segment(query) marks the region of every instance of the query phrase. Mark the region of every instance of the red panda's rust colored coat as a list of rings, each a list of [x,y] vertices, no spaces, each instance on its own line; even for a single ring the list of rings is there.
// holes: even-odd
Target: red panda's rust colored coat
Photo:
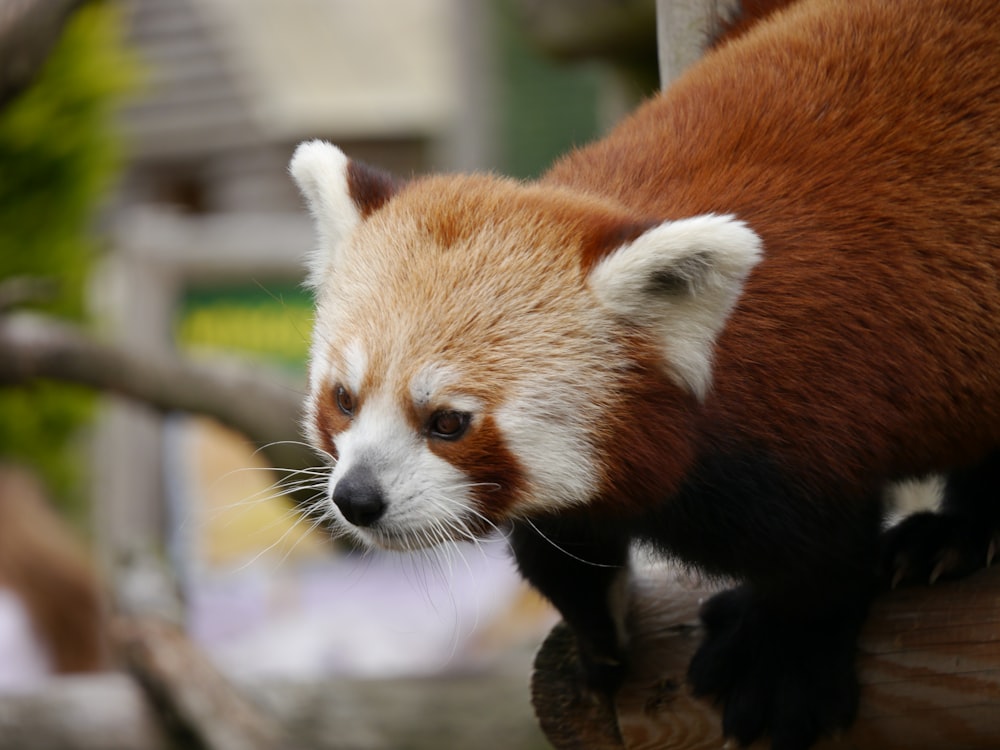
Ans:
[[[965,14],[937,12],[952,0],[925,0],[913,18],[906,2],[809,2],[790,8],[710,55],[661,96],[648,103],[603,140],[565,157],[543,180],[615,199],[640,216],[675,218],[711,212],[736,214],[761,236],[765,253],[716,345],[712,393],[698,419],[729,421],[803,472],[833,470],[848,491],[871,480],[873,467],[889,478],[974,463],[1000,442],[1000,374],[989,378],[1000,359],[1000,2],[964,2]],[[644,440],[617,433],[608,449],[621,446],[624,467]],[[626,470],[610,484],[634,501],[636,491]],[[657,439],[668,445],[688,428],[665,422]],[[637,400],[630,424],[644,426],[648,405]],[[826,32],[848,26],[853,35]]]
[[[725,733],[746,745],[769,733],[777,750],[800,750],[854,720],[859,700],[853,657],[858,634],[886,566],[904,580],[970,572],[1000,549],[1000,4],[994,0],[764,0],[746,5],[767,20],[737,26],[699,63],[599,142],[570,153],[533,185],[483,175],[420,178],[404,186],[319,141],[301,145],[290,167],[317,220],[321,242],[310,273],[319,297],[307,421],[314,443],[331,455],[329,504],[333,518],[364,541],[402,549],[477,536],[490,528],[504,528],[521,573],[555,605],[573,630],[588,685],[613,690],[627,667],[625,607],[630,544],[637,539],[743,585],[709,599],[702,612],[705,637],[688,670],[691,687],[720,706]],[[943,513],[913,518],[881,537],[882,498],[890,482],[946,472]]]

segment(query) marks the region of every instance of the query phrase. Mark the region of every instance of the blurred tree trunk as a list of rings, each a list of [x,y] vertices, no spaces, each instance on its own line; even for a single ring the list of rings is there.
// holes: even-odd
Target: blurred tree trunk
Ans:
[[[186,360],[178,356],[137,355],[124,348],[97,341],[71,326],[38,316],[23,313],[0,316],[0,385],[20,385],[39,378],[77,384],[134,399],[160,411],[184,411],[211,416],[242,433],[261,448],[273,466],[293,471],[317,464],[316,454],[300,441],[299,426],[302,396],[297,387],[283,381],[270,370],[262,371],[231,363],[210,365]]]

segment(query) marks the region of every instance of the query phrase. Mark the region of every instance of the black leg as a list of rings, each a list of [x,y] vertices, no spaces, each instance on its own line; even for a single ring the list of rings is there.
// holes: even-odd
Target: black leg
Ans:
[[[729,571],[743,575],[744,585],[711,598],[701,609],[704,637],[689,666],[688,679],[695,694],[713,699],[722,714],[724,734],[745,746],[769,735],[773,750],[805,750],[819,740],[851,725],[858,709],[859,693],[855,663],[857,639],[873,596],[880,527],[880,487],[868,488],[869,498],[840,496],[834,487],[824,496],[813,495],[815,484],[785,476],[765,462],[744,460],[709,466],[689,497],[682,496],[684,520],[697,519],[698,536],[689,533],[692,545],[710,546],[711,561],[729,557]]]
[[[626,671],[624,620],[628,562],[628,539],[626,535],[585,521],[550,520],[515,524],[510,541],[519,568],[523,576],[555,606],[575,635],[586,680],[591,689],[611,692],[618,687]]]
[[[995,452],[976,465],[948,473],[941,511],[916,513],[885,533],[883,543],[882,568],[886,583],[893,586],[903,583],[926,583],[963,577],[991,563],[1000,542],[1000,452]]]
[[[822,591],[811,591],[807,599],[787,594],[800,605],[791,607],[784,597],[774,602],[746,585],[715,596],[704,605],[701,615],[706,637],[690,663],[688,678],[696,695],[713,697],[722,710],[724,734],[747,746],[768,733],[774,750],[805,750],[823,736],[851,725],[858,707],[858,687],[855,669],[856,640],[868,608],[869,596],[859,591],[856,596],[838,596],[835,607],[822,600]],[[808,602],[823,602],[814,610]]]

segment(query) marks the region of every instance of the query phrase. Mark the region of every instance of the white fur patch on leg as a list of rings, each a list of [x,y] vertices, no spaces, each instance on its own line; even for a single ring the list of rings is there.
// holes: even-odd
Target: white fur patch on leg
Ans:
[[[617,574],[608,592],[608,605],[616,630],[618,645],[622,652],[626,651],[629,640],[627,626],[628,605],[630,601],[632,576],[630,567],[626,565]]]

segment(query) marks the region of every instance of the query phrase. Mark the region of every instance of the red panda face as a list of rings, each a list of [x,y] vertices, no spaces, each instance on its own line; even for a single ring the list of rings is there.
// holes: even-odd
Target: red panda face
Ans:
[[[565,242],[565,234],[539,224],[539,217],[517,203],[518,188],[492,180],[451,178],[414,185],[357,227],[342,249],[341,260],[320,291],[312,356],[309,427],[314,441],[337,459],[330,477],[331,512],[362,540],[387,547],[413,547],[480,536],[509,518],[588,502],[599,482],[594,426],[611,406],[615,370],[622,357],[605,315],[597,313],[574,255],[552,252],[551,243]],[[465,204],[504,201],[511,218],[501,221],[464,213]]]
[[[656,283],[629,277],[633,265],[662,285],[687,283],[634,259],[602,258],[599,246],[638,235],[635,246],[656,232],[588,198],[485,176],[423,178],[371,206],[372,183],[366,182],[367,201],[352,190],[349,162],[329,144],[309,143],[298,150],[291,168],[316,217],[321,241],[310,273],[317,297],[306,426],[313,443],[333,458],[328,495],[330,516],[363,541],[390,548],[412,548],[481,536],[511,519],[549,513],[591,502],[609,480],[603,457],[629,395],[624,390],[631,359],[626,341],[636,326],[627,319],[633,312],[651,332],[658,323],[628,289]]]

